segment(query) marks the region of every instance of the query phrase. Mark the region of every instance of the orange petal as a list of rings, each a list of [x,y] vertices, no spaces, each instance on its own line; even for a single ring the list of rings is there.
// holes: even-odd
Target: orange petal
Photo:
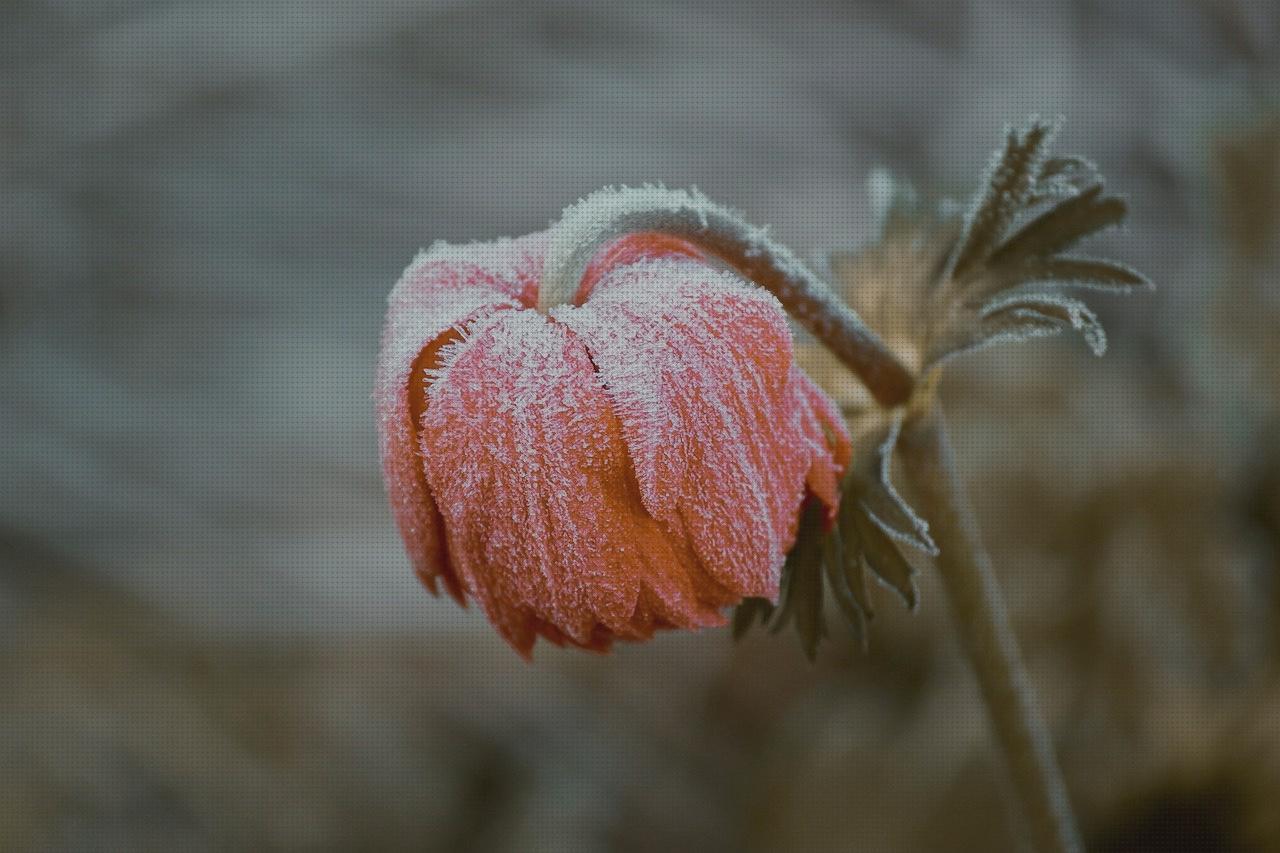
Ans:
[[[422,370],[433,366],[439,348],[458,333],[454,329],[498,309],[517,307],[535,294],[546,235],[536,234],[521,239],[454,247],[440,243],[416,257],[390,294],[375,387],[382,465],[393,512],[415,571],[433,593],[439,576],[453,596],[464,603],[464,595],[449,565],[439,515],[424,476],[416,423],[424,404]]]
[[[852,443],[844,418],[828,395],[797,367],[792,366],[791,391],[794,410],[797,414],[797,426],[807,441],[811,456],[811,463],[807,479],[808,488],[827,505],[829,518],[834,519],[840,493],[839,482],[852,459]]]
[[[612,269],[644,260],[650,260],[667,257],[684,257],[706,261],[707,255],[690,241],[671,235],[654,232],[634,232],[619,238],[598,251],[584,272],[579,288],[573,302],[579,306],[587,299],[597,283]]]
[[[462,582],[478,598],[501,633],[525,655],[538,635],[589,648],[606,648],[614,636],[641,640],[663,624],[689,627],[722,622],[717,608],[735,597],[700,575],[696,558],[644,511],[621,431],[584,345],[564,326],[535,311],[500,312],[476,324],[464,340],[446,347],[437,380],[428,388],[422,435],[428,481],[444,516],[450,552]]]
[[[740,595],[775,597],[783,558],[792,541],[814,449],[800,423],[803,389],[793,390],[791,337],[782,307],[773,296],[731,274],[688,260],[672,258],[622,266],[603,276],[582,308],[560,308],[553,314],[582,337],[603,380],[633,460],[643,502],[651,514],[688,539],[713,578]]]

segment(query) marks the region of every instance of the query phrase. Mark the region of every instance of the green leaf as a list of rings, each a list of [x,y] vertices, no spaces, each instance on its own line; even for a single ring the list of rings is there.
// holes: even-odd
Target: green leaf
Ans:
[[[855,504],[851,509],[845,510],[843,505],[837,528],[841,537],[843,549],[843,562],[842,571],[846,585],[856,605],[866,616],[868,620],[874,618],[874,611],[866,581],[866,569],[863,554],[862,538],[858,529],[858,520],[860,513]]]
[[[732,624],[732,634],[735,641],[741,639],[757,621],[762,625],[767,624],[775,609],[773,604],[766,599],[760,598],[745,598],[735,609]]]
[[[1058,203],[1026,225],[1013,235],[991,255],[989,265],[993,268],[1006,265],[1015,266],[1030,258],[1048,257],[1070,248],[1086,237],[1123,220],[1127,212],[1127,203],[1119,197],[1102,196],[1102,185],[1096,185],[1071,198]]]
[[[1126,294],[1139,290],[1150,290],[1155,288],[1151,281],[1135,270],[1117,262],[1081,257],[1052,257],[1032,265],[1025,281],[1048,282],[1060,282],[1068,285],[1109,291]]]
[[[804,503],[796,544],[788,554],[782,570],[783,585],[781,610],[771,629],[776,633],[788,624],[794,623],[803,649],[811,661],[815,659],[818,643],[827,634],[823,615],[823,593],[822,566],[825,534],[824,530],[826,510],[821,501],[811,498]]]
[[[857,579],[862,590],[861,600],[853,594],[846,571],[847,557],[844,550],[842,537],[837,526],[829,533],[823,561],[827,579],[832,595],[845,618],[855,631],[861,649],[866,652],[868,647],[867,624],[872,615],[859,562],[859,556],[855,555],[853,560]]]
[[[985,263],[999,245],[1014,218],[1025,206],[1039,178],[1044,148],[1056,130],[1056,125],[1034,120],[1024,132],[1009,131],[1005,150],[995,161],[986,191],[969,216],[966,230],[950,269],[950,278],[962,280]]]
[[[1096,166],[1091,162],[1079,157],[1067,156],[1046,159],[1042,166],[1037,184],[1027,203],[1028,207],[1047,202],[1072,197],[1083,191],[1086,187],[1100,182]]]
[[[1091,161],[1079,156],[1059,156],[1045,159],[1041,167],[1039,178],[1042,182],[1061,177],[1069,177],[1075,175],[1083,175],[1092,180],[1096,178],[1097,168]]]
[[[857,517],[858,532],[861,538],[863,557],[872,571],[902,598],[908,609],[915,611],[917,604],[917,594],[914,582],[914,570],[902,555],[895,542],[882,531],[867,516],[861,515]]]
[[[1005,145],[992,160],[987,179],[963,212],[956,203],[925,203],[882,171],[873,174],[868,191],[883,225],[879,240],[855,253],[832,256],[831,269],[849,303],[870,327],[891,340],[926,372],[960,355],[992,344],[1054,334],[1069,326],[1082,332],[1095,352],[1103,351],[1106,339],[1093,313],[1073,305],[1065,308],[1058,293],[1075,287],[1124,294],[1154,288],[1144,276],[1123,264],[1095,258],[1061,256],[1084,239],[1124,220],[1128,205],[1122,198],[1106,195],[1095,164],[1077,156],[1049,156],[1048,147],[1058,124],[1034,119],[1025,128],[1007,131]],[[898,509],[911,509],[895,499],[891,487],[883,491],[863,483],[861,500],[871,518],[891,537],[931,551],[931,542]]]
[[[891,463],[896,446],[902,419],[898,415],[881,429],[871,432],[860,442],[841,501],[859,501],[862,509],[887,535],[931,555],[937,555],[937,547],[929,535],[928,525],[902,498],[893,486],[891,476]],[[860,449],[869,445],[871,449]]]
[[[984,317],[998,317],[1006,312],[1020,319],[1038,321],[1042,317],[1057,321],[1080,332],[1095,355],[1101,356],[1105,353],[1107,345],[1106,332],[1095,314],[1083,301],[1056,293],[1032,293],[1015,295],[994,301],[984,308]]]
[[[1047,316],[1030,309],[1014,308],[996,313],[984,319],[980,330],[964,350],[957,350],[953,355],[961,351],[966,352],[1002,343],[1019,342],[1038,337],[1047,337],[1061,333],[1069,324],[1057,317]]]
[[[967,289],[966,302],[967,307],[979,307],[1002,293],[1046,291],[1051,289],[1078,288],[1097,290],[1120,294],[1129,294],[1139,290],[1152,290],[1154,286],[1148,279],[1136,271],[1120,263],[1084,257],[1051,256],[1025,259],[1019,264],[1005,264],[987,271],[980,282]]]

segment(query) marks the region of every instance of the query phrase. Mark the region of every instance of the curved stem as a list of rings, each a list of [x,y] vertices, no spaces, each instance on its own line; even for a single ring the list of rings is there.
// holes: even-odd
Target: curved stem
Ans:
[[[649,231],[684,237],[776,296],[786,310],[855,372],[883,407],[911,404],[898,444],[906,472],[940,551],[937,561],[966,653],[974,669],[1038,851],[1045,853],[1075,853],[1082,849],[1060,771],[1011,628],[1003,597],[980,539],[965,491],[954,469],[947,431],[934,393],[937,371],[918,381],[846,304],[834,294],[825,281],[764,232],[698,193],[649,187],[641,189],[605,189],[567,209],[552,233],[539,294],[539,310],[571,301],[587,267],[604,244],[632,232]]]
[[[921,510],[940,549],[936,562],[945,586],[963,646],[974,669],[998,739],[1002,747],[1037,850],[1046,853],[1078,853],[1082,848],[1061,772],[1055,758],[1048,729],[1042,717],[1010,624],[1005,602],[988,557],[981,544],[976,523],[963,486],[956,473],[945,423],[931,388],[920,395],[925,398],[908,416],[899,439],[900,459]]]
[[[736,214],[695,192],[650,187],[600,190],[567,210],[552,232],[539,293],[539,310],[571,301],[585,271],[597,251],[608,242],[631,232],[646,231],[670,234],[691,240],[745,277],[773,293],[790,314],[857,374],[880,404],[890,406],[902,404],[910,397],[914,383],[912,375],[855,313],[830,288],[824,280],[761,229],[747,223]]]

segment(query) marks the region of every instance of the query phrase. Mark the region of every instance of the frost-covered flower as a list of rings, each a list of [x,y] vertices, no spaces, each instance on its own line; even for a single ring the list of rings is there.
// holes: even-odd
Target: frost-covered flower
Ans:
[[[527,656],[537,637],[603,651],[616,639],[642,640],[659,628],[722,625],[722,609],[750,596],[777,599],[781,566],[796,537],[801,502],[812,493],[834,512],[841,473],[850,461],[849,435],[829,399],[793,365],[791,334],[776,297],[709,262],[692,243],[654,234],[631,235],[610,245],[589,267],[573,303],[537,311],[537,299],[548,234],[463,246],[438,244],[415,259],[391,293],[376,391],[384,472],[396,520],[417,573],[433,592],[439,581],[461,603],[474,596],[509,643]]]

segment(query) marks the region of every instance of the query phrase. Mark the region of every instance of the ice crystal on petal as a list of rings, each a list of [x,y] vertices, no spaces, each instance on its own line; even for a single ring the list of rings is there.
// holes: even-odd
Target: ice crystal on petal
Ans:
[[[601,281],[584,307],[556,311],[554,316],[582,337],[607,388],[633,460],[642,498],[649,513],[689,535],[699,555],[722,582],[735,584],[747,594],[771,597],[776,594],[777,574],[794,531],[794,516],[813,457],[808,445],[797,446],[791,429],[778,430],[777,417],[793,418],[786,391],[791,378],[791,344],[784,314],[774,297],[734,276],[684,259],[643,262],[620,268]]]
[[[551,625],[576,644],[591,647],[608,646],[598,628],[620,637],[642,640],[661,624],[689,627],[721,623],[717,608],[741,595],[707,578],[693,553],[644,510],[634,481],[620,427],[585,347],[566,326],[532,311],[497,313],[447,350],[441,378],[431,386],[422,435],[428,478],[443,514],[458,572],[508,640],[527,653],[535,636]]]
[[[536,286],[545,234],[537,234],[514,240],[454,247],[439,242],[412,261],[388,297],[388,311],[375,383],[375,392],[382,463],[392,508],[416,572],[433,591],[437,577],[442,577],[450,591],[461,600],[462,592],[448,564],[434,500],[423,479],[416,424],[411,413],[415,382],[420,389],[423,377],[412,375],[414,365],[430,345],[456,328],[493,311],[518,307],[521,294]]]

